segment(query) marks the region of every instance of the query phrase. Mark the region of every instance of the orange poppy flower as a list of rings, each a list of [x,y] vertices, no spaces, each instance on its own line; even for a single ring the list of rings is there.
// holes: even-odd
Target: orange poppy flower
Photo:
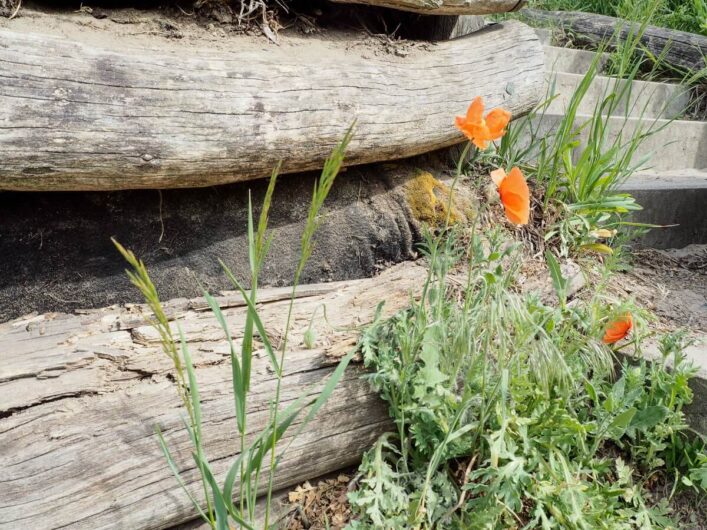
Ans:
[[[457,116],[455,121],[458,128],[480,149],[487,149],[489,141],[500,139],[506,132],[506,127],[511,118],[511,113],[501,108],[496,108],[490,111],[484,120],[483,114],[484,106],[482,97],[476,97],[469,106],[465,117]]]
[[[513,167],[508,175],[506,173],[504,169],[500,168],[491,172],[491,177],[498,188],[501,201],[504,207],[507,218],[513,223],[517,225],[523,225],[527,224],[529,220],[530,200],[530,195],[527,183],[522,173],[519,168]]]
[[[607,344],[613,344],[625,338],[629,333],[633,326],[632,318],[631,314],[627,312],[626,314],[609,323],[606,328],[604,337],[603,338],[603,342]]]

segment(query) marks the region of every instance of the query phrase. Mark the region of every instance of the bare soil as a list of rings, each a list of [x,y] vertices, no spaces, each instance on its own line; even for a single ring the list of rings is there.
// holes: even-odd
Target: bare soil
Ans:
[[[633,296],[644,306],[654,311],[660,319],[660,323],[667,329],[684,327],[697,332],[707,332],[707,245],[691,245],[682,249],[659,250],[651,249],[636,250],[633,254],[633,269],[621,275],[621,288],[629,295]]]
[[[51,8],[45,5],[23,4],[14,17],[10,19],[7,13],[15,10],[9,0],[0,0],[0,23],[1,29],[59,36],[109,49],[117,47],[122,50],[140,53],[147,49],[169,50],[185,55],[238,49],[267,51],[268,46],[297,47],[297,54],[305,53],[324,58],[333,45],[345,40],[352,55],[382,55],[391,54],[406,56],[429,48],[430,42],[417,42],[401,38],[399,32],[389,36],[386,30],[389,25],[378,11],[358,13],[346,8],[323,3],[329,9],[306,8],[300,12],[292,10],[281,16],[270,13],[264,23],[240,23],[234,10],[213,7],[208,11],[186,10],[177,4],[157,9],[126,7],[115,8],[93,7],[78,3],[75,8]],[[307,47],[300,46],[306,39]]]

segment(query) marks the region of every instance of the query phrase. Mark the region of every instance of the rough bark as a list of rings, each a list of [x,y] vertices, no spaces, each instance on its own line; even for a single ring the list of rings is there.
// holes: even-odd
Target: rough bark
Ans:
[[[241,45],[235,36],[231,48],[188,54],[176,46],[164,49],[131,49],[129,40],[110,49],[59,37],[0,29],[0,174],[0,189],[34,191],[194,187],[266,177],[281,159],[284,173],[317,169],[355,118],[357,132],[348,152],[348,165],[401,158],[459,143],[463,138],[452,122],[474,96],[482,95],[489,107],[502,105],[516,116],[528,111],[543,95],[543,50],[533,30],[511,20],[462,38],[436,44],[412,46],[402,55],[375,53],[342,36],[326,41],[297,38],[266,50]]]
[[[453,15],[478,15],[508,12],[518,10],[525,4],[525,0],[330,0],[336,3],[352,3],[383,7],[424,14]]]
[[[632,23],[612,17],[579,12],[545,11],[530,9],[525,9],[521,13],[527,20],[561,26],[564,30],[572,33],[578,43],[598,44],[605,41],[610,42],[620,26],[620,40],[626,40],[628,36],[637,32],[639,27],[639,23]],[[707,55],[707,37],[691,33],[652,26],[648,26],[641,38],[641,45],[654,57],[663,56],[667,63],[673,66],[696,70],[704,68],[706,64],[705,59]]]
[[[142,306],[111,308],[72,315],[47,314],[0,325],[0,469],[0,528],[166,528],[195,517],[187,498],[172,477],[155,439],[154,426],[161,426],[191,492],[200,495],[186,433],[180,420],[181,408],[173,382],[168,378],[170,363],[159,350],[157,333],[145,323]],[[404,306],[420,284],[425,269],[409,263],[388,270],[375,279],[302,287],[296,306],[291,350],[287,352],[283,394],[285,403],[321,384],[333,369],[334,359],[354,346],[359,326],[371,320],[380,301],[385,300],[386,314]],[[353,464],[378,435],[390,426],[384,405],[361,378],[360,368],[352,365],[316,419],[295,440],[282,462],[274,484],[278,489]],[[211,461],[220,479],[237,450],[230,381],[227,345],[218,326],[202,300],[177,300],[166,304],[168,314],[182,325],[196,364],[204,411],[204,436]],[[254,361],[249,416],[250,432],[256,432],[266,421],[275,381],[264,355],[259,354]],[[283,332],[289,288],[261,290],[261,314],[274,340]],[[231,331],[238,343],[245,312],[240,296],[227,296],[219,299]],[[301,348],[302,335],[315,309],[327,308],[328,324],[317,318],[318,345],[312,351]]]

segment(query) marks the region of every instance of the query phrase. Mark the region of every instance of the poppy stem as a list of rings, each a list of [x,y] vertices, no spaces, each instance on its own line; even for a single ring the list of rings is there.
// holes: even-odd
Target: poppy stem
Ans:
[[[445,233],[448,230],[450,221],[453,204],[453,197],[457,183],[462,173],[463,166],[471,147],[472,143],[468,141],[457,163],[456,173],[449,191],[449,194],[447,207],[447,211],[444,228]]]

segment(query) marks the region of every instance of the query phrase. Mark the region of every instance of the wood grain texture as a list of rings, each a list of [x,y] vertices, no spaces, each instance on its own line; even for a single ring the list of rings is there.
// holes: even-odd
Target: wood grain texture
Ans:
[[[566,31],[571,32],[575,38],[575,42],[595,44],[610,40],[620,27],[620,38],[625,41],[628,36],[637,32],[639,25],[612,17],[580,12],[546,11],[531,9],[526,9],[521,12],[523,17],[531,21],[560,26]],[[641,45],[656,57],[663,55],[666,62],[671,65],[694,70],[699,70],[705,67],[707,54],[707,37],[687,32],[652,26],[647,26],[641,40]]]
[[[521,23],[512,21],[492,26],[468,36],[447,42],[412,46],[404,57],[371,49],[349,35],[316,40],[301,38],[294,44],[263,48],[239,47],[235,37],[232,48],[184,52],[173,46],[163,49],[134,49],[117,38],[110,49],[59,37],[0,29],[0,189],[34,191],[196,187],[267,177],[280,159],[285,173],[317,169],[351,123],[357,119],[356,134],[347,154],[348,165],[401,158],[459,143],[463,138],[453,124],[454,116],[463,113],[472,97],[483,95],[489,107],[502,105],[517,116],[529,111],[543,96],[543,50],[533,30]]]
[[[187,435],[182,425],[180,401],[169,375],[171,364],[160,350],[155,330],[146,324],[142,306],[87,311],[82,314],[44,314],[0,325],[0,503],[0,528],[147,529],[166,528],[194,518],[193,510],[168,469],[153,431],[157,424],[163,430],[191,491],[199,496]],[[303,287],[297,301],[283,390],[284,404],[317,387],[331,373],[336,358],[350,350],[359,334],[354,328],[371,320],[381,299],[388,314],[405,306],[421,283],[425,270],[411,262],[389,269],[376,278]],[[318,416],[287,451],[274,483],[277,489],[354,464],[363,452],[390,425],[385,406],[361,377],[361,367],[352,365]],[[166,304],[169,316],[182,325],[195,361],[204,409],[204,434],[208,454],[220,479],[237,451],[227,346],[218,325],[201,300],[176,300]],[[249,425],[254,433],[265,424],[276,381],[261,351],[253,362],[253,390],[249,404]],[[261,290],[262,316],[275,341],[282,332],[287,308],[287,288]],[[237,344],[245,313],[241,297],[231,295],[219,299]],[[318,344],[314,350],[304,350],[300,341],[314,311],[325,304],[329,322],[317,321]]]
[[[508,12],[518,10],[525,4],[526,0],[330,0],[336,3],[349,3],[369,5],[425,14],[452,15],[478,15]]]

